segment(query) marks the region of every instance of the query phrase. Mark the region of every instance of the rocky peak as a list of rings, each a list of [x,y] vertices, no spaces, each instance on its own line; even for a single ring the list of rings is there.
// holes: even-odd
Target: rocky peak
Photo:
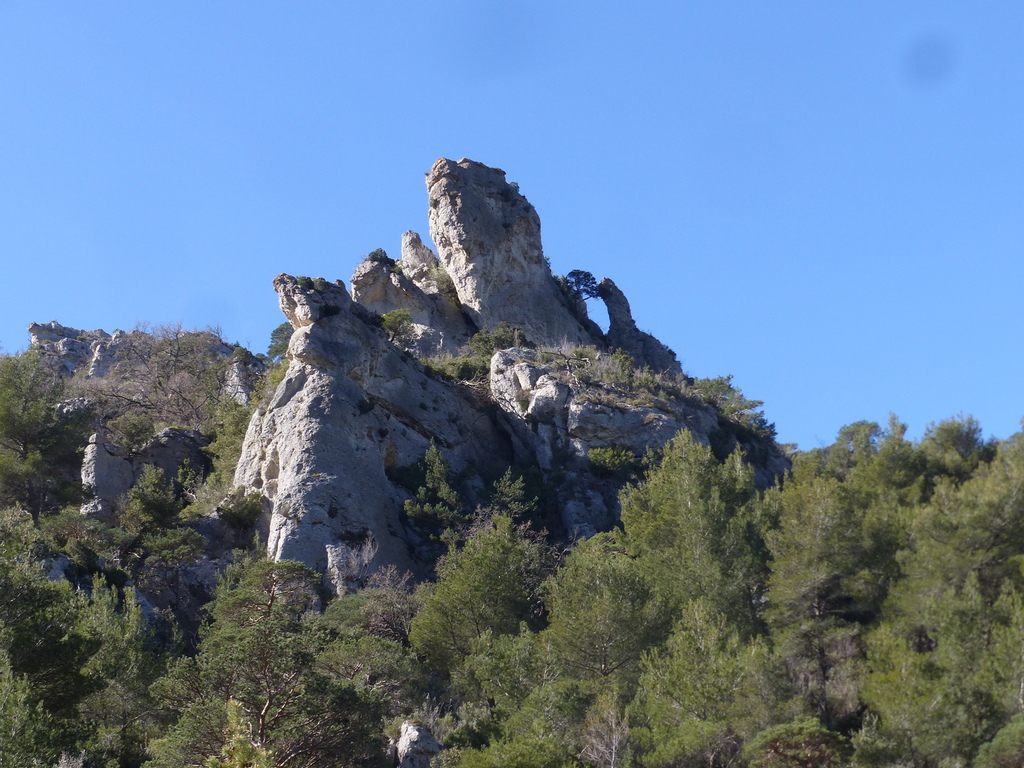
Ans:
[[[403,254],[406,254],[405,242],[410,244],[411,259],[407,262],[408,255],[403,255],[400,269],[389,259],[368,257],[361,262],[352,276],[352,299],[362,307],[380,316],[399,309],[408,311],[412,327],[402,342],[403,347],[421,357],[429,357],[445,354],[456,356],[475,330],[462,312],[456,298],[437,283],[441,276],[436,271],[440,266],[436,256],[420,240],[416,233],[408,232],[403,238]]]
[[[465,158],[457,162],[441,158],[427,175],[430,235],[438,249],[439,258],[453,282],[459,300],[477,328],[492,328],[504,321],[521,329],[531,342],[545,346],[602,344],[602,340],[594,337],[568,307],[566,297],[553,277],[541,244],[540,221],[536,211],[515,185],[505,181],[505,172]]]
[[[388,470],[415,464],[434,443],[454,470],[462,471],[480,456],[511,459],[509,442],[466,389],[429,376],[421,364],[390,341],[367,309],[350,300],[340,281],[304,280],[281,274],[273,281],[283,310],[295,329],[287,349],[288,368],[277,390],[257,409],[249,427],[235,476],[235,484],[261,493],[268,516],[268,554],[275,559],[297,559],[322,572],[329,586],[340,593],[357,581],[361,568],[392,564],[415,570],[425,567],[413,554],[422,543],[415,529],[403,522],[403,503],[411,495],[389,479]]]
[[[105,331],[99,330],[87,331],[63,325],[55,321],[45,324],[31,323],[28,327],[32,346],[38,349],[51,368],[63,375],[72,376],[81,368],[92,363],[99,351],[105,348],[111,337]]]
[[[436,290],[436,281],[430,281],[430,272],[440,267],[440,262],[436,254],[427,246],[423,243],[419,234],[413,231],[407,231],[402,235],[401,258],[403,273],[425,290],[429,290],[428,286]]]
[[[377,250],[356,267],[349,295],[342,282],[279,275],[274,281],[282,310],[294,328],[284,378],[253,415],[234,482],[261,494],[267,515],[268,554],[275,559],[298,559],[323,573],[327,584],[340,593],[358,583],[360,570],[392,564],[424,574],[438,552],[404,508],[413,490],[396,479],[419,463],[432,444],[440,451],[468,500],[480,499],[495,467],[528,466],[548,477],[561,477],[544,514],[569,537],[586,536],[615,524],[622,478],[607,466],[630,465],[686,428],[703,444],[740,443],[715,408],[690,395],[674,353],[635,324],[627,299],[611,280],[588,277],[585,292],[566,279],[564,288],[552,275],[542,249],[538,214],[501,170],[472,161],[440,159],[427,176],[430,232],[439,254],[435,255],[414,231],[403,234],[400,262]],[[472,334],[504,323],[519,329],[538,349],[506,349],[491,356],[489,381],[457,382],[426,368],[418,359],[446,353],[463,357]],[[611,327],[606,335],[586,316],[584,298],[597,296],[607,303]],[[762,487],[785,468],[785,459],[769,445],[759,469]],[[381,317],[397,310],[408,312],[399,334]],[[636,367],[613,351],[624,349]]]

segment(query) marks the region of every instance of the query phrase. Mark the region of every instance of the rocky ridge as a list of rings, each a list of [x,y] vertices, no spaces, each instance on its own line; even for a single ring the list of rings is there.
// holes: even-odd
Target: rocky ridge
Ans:
[[[405,233],[399,262],[377,251],[355,269],[350,294],[341,282],[280,275],[273,281],[281,308],[293,329],[284,379],[252,417],[235,478],[236,486],[261,493],[267,522],[269,556],[301,560],[324,574],[326,583],[339,593],[358,583],[360,573],[389,563],[423,573],[432,551],[402,509],[411,492],[393,480],[394,470],[414,465],[435,444],[473,499],[493,465],[535,466],[546,478],[559,477],[554,504],[565,536],[588,536],[615,523],[620,482],[593,473],[592,451],[603,448],[639,458],[686,428],[704,444],[746,447],[763,488],[789,465],[774,443],[730,426],[713,407],[685,394],[687,383],[674,353],[655,338],[636,329],[626,298],[610,279],[601,280],[597,293],[610,310],[607,335],[587,317],[584,299],[559,285],[543,255],[538,214],[501,170],[472,161],[440,159],[427,176],[430,233],[439,250],[436,256],[413,231]],[[508,324],[534,347],[499,350],[492,356],[487,383],[452,382],[431,372],[418,358],[464,354],[466,342],[476,333]],[[409,312],[412,334],[397,347],[380,328],[380,317],[398,309]],[[636,372],[642,372],[647,388],[636,388]]]
[[[271,558],[299,560],[323,574],[325,586],[338,594],[359,586],[370,571],[391,564],[428,577],[439,550],[433,529],[405,513],[416,489],[403,481],[433,446],[441,454],[468,505],[486,503],[488,485],[510,466],[537,479],[544,526],[566,539],[586,537],[616,524],[619,490],[647,451],[660,448],[683,428],[722,456],[742,446],[761,487],[768,487],[789,465],[772,440],[731,420],[696,395],[671,349],[637,328],[627,299],[610,279],[589,280],[586,292],[553,275],[543,252],[537,211],[501,171],[473,161],[440,159],[427,175],[428,219],[436,255],[414,231],[404,233],[399,261],[377,250],[356,267],[349,290],[342,281],[280,275],[273,281],[281,309],[292,329],[282,377],[254,408],[234,476],[234,495],[256,493],[263,513],[256,526]],[[198,414],[214,399],[247,403],[264,368],[263,361],[207,332],[84,331],[54,323],[29,326],[35,348],[52,368],[83,383],[87,395],[108,408],[86,447],[81,480],[96,493],[82,512],[114,522],[120,502],[147,466],[158,466],[170,480],[184,461],[204,473],[208,468]],[[513,341],[491,349],[488,368],[453,379],[444,363],[480,353],[479,337]],[[148,425],[175,424],[128,446],[133,424],[117,414],[151,413]],[[605,333],[587,316],[587,298],[604,301],[610,326]],[[386,320],[400,311],[408,324],[399,336],[385,332]],[[218,538],[218,507],[200,528],[211,541]],[[163,380],[176,382],[174,388],[152,392]]]

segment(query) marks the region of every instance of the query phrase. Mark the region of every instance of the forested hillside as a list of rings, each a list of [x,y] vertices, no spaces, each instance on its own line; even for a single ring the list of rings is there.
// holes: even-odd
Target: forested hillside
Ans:
[[[403,235],[401,260],[375,249],[360,262],[350,282],[281,274],[272,281],[284,317],[264,355],[227,342],[217,333],[165,326],[112,333],[33,323],[29,351],[0,358],[0,768],[326,768],[382,766],[452,768],[1000,767],[1022,765],[1024,743],[1024,435],[988,442],[970,416],[935,423],[913,442],[898,419],[845,426],[831,446],[803,452],[775,443],[775,427],[729,377],[699,378],[685,374],[675,352],[635,325],[628,300],[612,281],[578,269],[556,278],[542,249],[538,213],[499,168],[441,158],[426,177],[433,252],[414,231]],[[603,300],[610,321],[605,331],[587,313],[590,300]]]
[[[250,410],[264,397],[258,386],[248,406],[216,395],[224,385],[217,373],[232,358],[209,357],[177,391],[191,398],[209,466],[184,468],[176,477],[147,469],[107,517],[80,513],[92,490],[80,482],[81,453],[99,409],[116,407],[115,428],[144,435],[183,417],[157,411],[168,399],[102,397],[80,380],[63,377],[36,351],[0,358],[0,766],[244,766],[315,767],[389,764],[402,734],[418,733],[421,752],[445,768],[556,766],[1013,766],[1024,760],[1024,436],[989,442],[970,416],[935,423],[914,443],[894,416],[885,427],[862,421],[843,428],[831,446],[793,454],[792,471],[774,486],[760,491],[741,448],[717,452],[686,431],[639,463],[598,456],[595,470],[620,478],[621,519],[611,531],[570,542],[541,529],[551,488],[513,465],[467,510],[459,481],[438,452],[427,453],[409,513],[434,520],[437,577],[420,582],[393,566],[351,574],[355,587],[341,594],[326,589],[321,575],[296,562],[268,560],[258,540],[257,509],[229,487]],[[213,561],[225,567],[200,615],[194,573]]]

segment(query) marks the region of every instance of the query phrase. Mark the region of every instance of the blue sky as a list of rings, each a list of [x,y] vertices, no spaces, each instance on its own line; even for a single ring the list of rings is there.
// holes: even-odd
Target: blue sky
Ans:
[[[227,339],[264,351],[271,330],[282,320],[270,282],[278,272],[348,279],[362,255],[380,246],[397,256],[402,231],[427,232],[424,174],[437,157],[469,158],[504,168],[540,212],[545,248],[557,273],[583,269],[614,279],[630,298],[638,323],[674,348],[691,376],[731,375],[748,396],[761,399],[782,440],[808,448],[831,442],[838,428],[859,418],[884,422],[893,410],[918,437],[930,421],[970,412],[997,438],[1016,432],[1024,412],[1021,292],[1024,234],[1024,4],[1007,2],[720,2],[381,2],[62,3],[29,1],[0,4],[0,345],[10,353],[27,345],[26,324],[54,320],[80,328],[128,329],[141,322],[220,327]]]

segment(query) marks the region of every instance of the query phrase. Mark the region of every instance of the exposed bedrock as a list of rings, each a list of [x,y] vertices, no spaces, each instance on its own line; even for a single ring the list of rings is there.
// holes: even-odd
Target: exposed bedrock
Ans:
[[[463,388],[429,377],[419,362],[393,345],[339,284],[328,284],[323,291],[300,286],[295,278],[283,274],[274,280],[283,310],[295,329],[288,350],[289,365],[286,375],[268,401],[257,409],[248,430],[234,482],[263,493],[269,516],[268,554],[276,559],[298,559],[323,573],[339,592],[358,579],[360,570],[390,563],[417,571],[423,566],[417,559],[419,542],[403,524],[401,509],[409,494],[389,481],[386,469],[416,463],[434,441],[456,472],[467,468],[477,458],[511,460],[510,442]]]
[[[549,346],[603,343],[590,333],[568,307],[565,296],[552,275],[541,245],[540,221],[535,209],[518,191],[516,186],[505,181],[505,172],[464,158],[457,162],[440,158],[427,176],[430,235],[437,247],[441,262],[453,281],[459,300],[479,328],[493,327],[504,321],[520,328],[534,344]]]

